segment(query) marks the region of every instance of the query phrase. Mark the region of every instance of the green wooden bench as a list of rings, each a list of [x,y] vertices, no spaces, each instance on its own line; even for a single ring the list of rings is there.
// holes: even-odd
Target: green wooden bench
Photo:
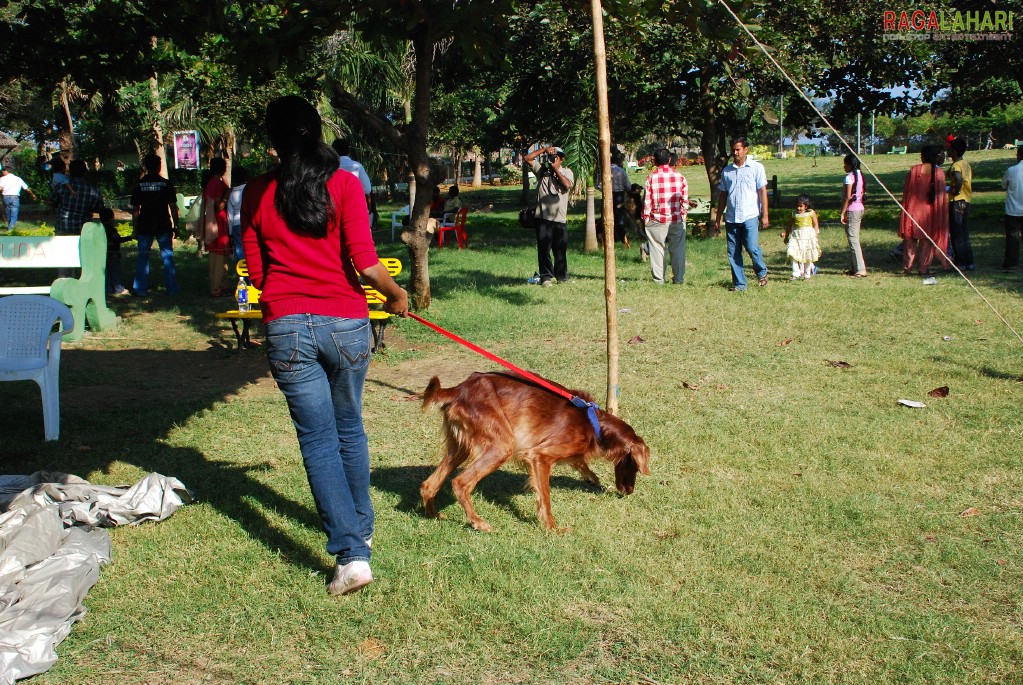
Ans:
[[[237,350],[251,347],[250,330],[252,320],[262,320],[263,316],[259,303],[261,291],[250,285],[248,291],[250,310],[242,313],[237,308],[215,314],[216,318],[230,321],[237,343]],[[369,314],[374,340],[372,352],[376,352],[385,347],[384,338],[385,329],[392,315],[382,309],[385,299],[377,290],[363,285],[370,310]],[[380,260],[393,278],[399,275],[402,270],[401,260],[395,258],[384,258]],[[236,266],[236,271],[240,277],[248,277],[247,263],[241,259]],[[240,329],[238,322],[242,324]]]
[[[75,328],[67,335],[66,340],[78,340],[82,338],[87,324],[92,331],[112,330],[117,327],[118,317],[106,304],[105,272],[107,249],[106,233],[102,225],[94,221],[84,224],[81,236],[0,236],[0,268],[82,268],[79,278],[57,278],[52,284],[44,286],[0,287],[0,295],[25,294],[39,294],[48,295],[68,306],[74,316]]]
[[[894,145],[891,150],[886,154],[891,155],[895,154],[898,155],[903,155],[907,154],[908,146],[903,146],[899,147]]]

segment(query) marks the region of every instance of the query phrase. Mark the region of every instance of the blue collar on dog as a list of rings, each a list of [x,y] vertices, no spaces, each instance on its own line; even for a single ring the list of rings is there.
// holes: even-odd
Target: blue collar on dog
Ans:
[[[574,405],[580,408],[585,408],[587,411],[587,416],[594,430],[597,440],[600,441],[602,434],[599,422],[596,415],[596,409],[600,408],[593,402],[587,402],[578,397],[573,396],[570,401]]]

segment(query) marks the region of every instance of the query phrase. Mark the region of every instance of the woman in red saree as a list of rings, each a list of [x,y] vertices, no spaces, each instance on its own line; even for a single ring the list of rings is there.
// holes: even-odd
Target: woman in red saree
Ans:
[[[904,241],[903,265],[905,274],[910,274],[915,264],[918,272],[922,275],[927,273],[935,255],[935,248],[927,236],[937,244],[937,254],[942,264],[946,264],[945,254],[947,250],[949,237],[948,212],[948,198],[944,171],[940,168],[944,160],[944,151],[941,146],[927,145],[921,151],[921,163],[911,168],[905,181],[902,203],[904,210],[901,214],[899,235]]]
[[[229,292],[226,281],[227,269],[226,259],[231,250],[227,221],[226,206],[230,188],[224,179],[227,171],[226,160],[219,157],[211,160],[209,176],[203,190],[202,203],[202,212],[205,246],[208,256],[209,294],[213,297],[219,297]]]

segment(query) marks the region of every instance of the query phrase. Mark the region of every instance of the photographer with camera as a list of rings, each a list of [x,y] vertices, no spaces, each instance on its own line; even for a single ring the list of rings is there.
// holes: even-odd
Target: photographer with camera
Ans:
[[[538,148],[525,157],[537,179],[538,205],[537,230],[538,268],[541,286],[551,286],[553,278],[562,284],[568,280],[567,261],[567,213],[569,194],[574,183],[574,173],[562,164],[566,153],[560,148],[549,146]]]

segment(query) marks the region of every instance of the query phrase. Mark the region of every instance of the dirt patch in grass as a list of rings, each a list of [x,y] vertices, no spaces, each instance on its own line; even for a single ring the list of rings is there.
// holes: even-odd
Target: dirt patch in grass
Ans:
[[[472,372],[494,370],[498,365],[461,346],[419,344],[412,346],[398,334],[388,333],[387,349],[392,353],[408,351],[416,351],[419,356],[401,361],[401,365],[391,365],[383,363],[375,363],[371,365],[367,383],[388,386],[405,393],[418,395],[424,390],[432,377],[438,376],[443,387],[449,387],[464,381]]]

